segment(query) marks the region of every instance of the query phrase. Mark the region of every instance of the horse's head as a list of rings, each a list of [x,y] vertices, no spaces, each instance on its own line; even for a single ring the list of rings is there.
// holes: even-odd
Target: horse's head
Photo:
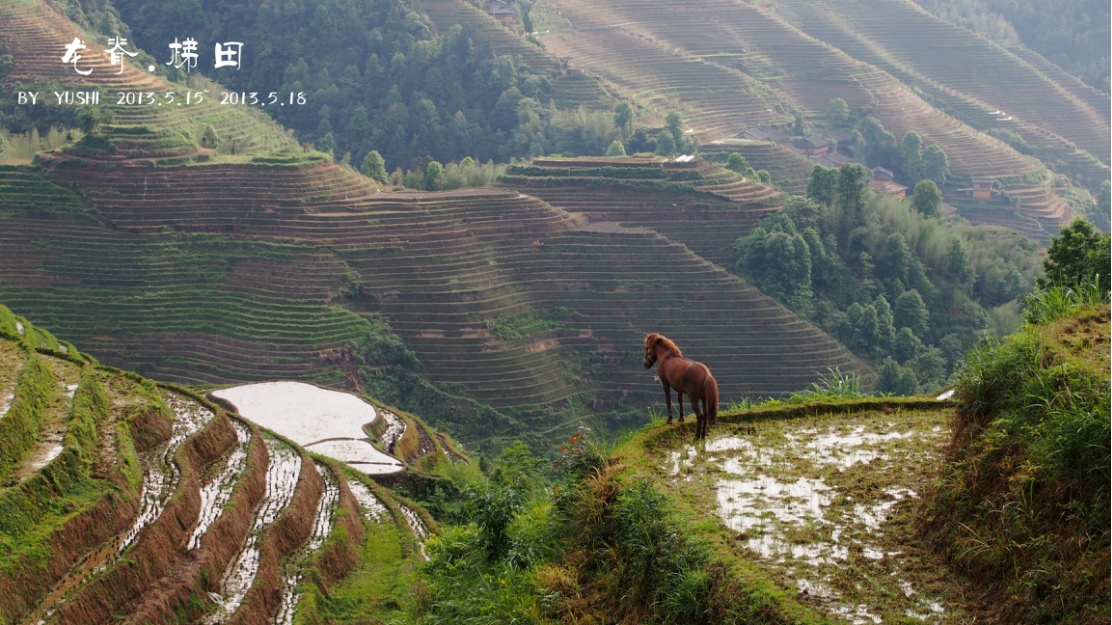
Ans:
[[[661,335],[654,333],[646,335],[645,342],[645,347],[646,353],[643,362],[643,366],[647,369],[651,368],[658,360],[657,348],[661,347],[677,356],[682,356],[681,352],[674,342]]]
[[[644,368],[649,369],[656,363],[657,358],[656,353],[654,348],[657,342],[662,338],[660,334],[651,333],[646,336],[645,341],[645,356],[643,362]]]

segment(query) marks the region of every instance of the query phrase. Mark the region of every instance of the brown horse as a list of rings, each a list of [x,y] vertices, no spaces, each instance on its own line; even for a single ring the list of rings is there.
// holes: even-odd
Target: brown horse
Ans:
[[[658,376],[664,388],[668,410],[668,423],[672,422],[672,410],[671,389],[675,388],[677,392],[680,412],[680,422],[684,421],[683,408],[683,398],[686,394],[697,419],[696,439],[706,437],[708,425],[715,425],[718,406],[718,391],[716,382],[705,365],[683,357],[679,348],[670,340],[658,334],[652,333],[645,337],[645,357],[642,365],[648,370],[655,363],[659,363]],[[702,411],[698,404],[702,400]]]

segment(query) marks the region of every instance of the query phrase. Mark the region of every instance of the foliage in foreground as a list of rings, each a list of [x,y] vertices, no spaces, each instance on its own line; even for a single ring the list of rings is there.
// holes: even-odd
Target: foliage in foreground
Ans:
[[[983,585],[1001,611],[1004,622],[1065,623],[1109,622],[1109,597],[1110,451],[1109,310],[1106,290],[1101,304],[1093,305],[1093,287],[1087,302],[1083,292],[1058,286],[1031,297],[1028,303],[1028,324],[1004,341],[988,340],[970,352],[956,377],[957,398],[962,402],[946,469],[925,503],[922,533],[960,569]]]
[[[522,445],[508,447],[488,479],[482,479],[464,487],[468,524],[447,527],[442,535],[431,538],[426,547],[431,561],[419,571],[420,589],[414,623],[532,623],[565,622],[569,618],[590,622],[667,623],[721,622],[740,602],[729,584],[720,584],[725,574],[708,547],[689,536],[688,521],[651,482],[621,479],[621,467],[609,465],[609,450],[590,441],[590,430],[582,429],[563,450],[557,487],[542,487],[542,473]]]

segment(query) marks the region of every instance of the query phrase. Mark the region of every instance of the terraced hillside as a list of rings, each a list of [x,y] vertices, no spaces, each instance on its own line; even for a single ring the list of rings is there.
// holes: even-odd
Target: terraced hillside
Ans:
[[[509,55],[519,60],[520,64],[532,73],[549,76],[554,90],[553,100],[560,108],[574,108],[582,106],[588,109],[607,109],[613,106],[611,98],[599,85],[598,80],[579,74],[569,74],[559,60],[540,47],[524,39],[482,10],[463,0],[424,0],[419,4],[439,32],[446,33],[456,24],[473,27],[491,47],[496,56]]]
[[[789,0],[780,4],[780,15],[811,36],[828,43],[899,78],[903,83],[926,90],[977,128],[994,127],[1000,117],[1012,117],[1003,127],[1016,127],[1021,134],[1034,136],[1039,128],[1108,162],[1110,128],[1108,96],[1039,62],[1028,62],[1034,55],[1028,51],[1023,58],[963,28],[934,17],[911,2],[892,1],[844,4],[833,10],[831,4],[804,0]],[[1006,115],[991,115],[993,111],[1005,110]],[[899,30],[888,27],[896,23],[903,25]]]
[[[331,165],[269,168],[259,163],[155,167],[150,159],[118,160],[106,168],[87,156],[43,155],[40,168],[7,168],[8,186],[47,188],[6,206],[3,250],[17,261],[5,266],[1,291],[8,300],[87,342],[103,357],[164,379],[206,383],[291,377],[358,386],[352,349],[384,319],[416,354],[428,378],[496,406],[537,406],[585,393],[611,405],[648,401],[657,391],[638,368],[641,338],[650,330],[667,333],[714,366],[726,397],[777,394],[802,387],[827,366],[863,370],[853,357],[825,335],[698,255],[728,244],[713,222],[671,224],[684,247],[650,230],[597,230],[582,218],[516,191],[482,190],[442,193],[379,193],[342,168]],[[710,197],[706,208],[734,221],[729,239],[777,205],[776,191],[746,182],[708,179],[694,197]],[[42,197],[55,198],[53,223],[33,218]],[[362,293],[348,299],[339,292],[356,281]],[[808,347],[784,355],[783,340]],[[88,205],[64,188],[80,189]]]
[[[535,196],[575,217],[588,220],[587,229],[598,232],[621,232],[631,229],[648,229],[683,244],[700,256],[721,265],[730,262],[728,248],[751,230],[756,221],[779,208],[787,197],[782,192],[700,160],[684,163],[661,162],[657,159],[605,159],[584,157],[570,160],[535,159],[530,167],[510,169],[499,184]],[[674,182],[678,180],[691,180],[690,185]]]
[[[975,177],[993,177],[1002,185],[1045,186],[1051,179],[1045,164],[983,133],[992,127],[1014,128],[1046,149],[1047,159],[1082,182],[1108,177],[1109,105],[1096,91],[993,45],[965,30],[934,19],[910,3],[895,0],[848,9],[840,3],[811,11],[812,4],[791,2],[764,7],[726,0],[700,3],[699,8],[644,0],[592,3],[575,0],[548,0],[544,5],[562,17],[542,39],[549,50],[599,74],[619,92],[645,108],[648,119],[670,106],[681,109],[702,141],[725,139],[748,126],[786,121],[793,106],[820,121],[830,97],[843,97],[852,109],[874,116],[898,137],[911,129],[946,151],[956,183]],[[1052,229],[1072,215],[1068,207],[1047,191],[1039,199],[1020,204],[1020,210]],[[720,117],[719,88],[730,93],[722,126],[704,125],[700,120]],[[950,57],[968,53],[981,61],[974,69]],[[891,24],[911,22],[917,34],[909,38]],[[656,102],[665,80],[667,93],[676,93],[676,102]],[[1002,126],[991,113],[1003,109],[1015,119]],[[1093,158],[1083,146],[1103,147]],[[946,113],[913,91],[919,89]],[[892,49],[872,43],[871,35]],[[878,10],[890,19],[876,17]]]
[[[0,619],[6,623],[292,623],[319,618],[317,597],[326,589],[343,591],[348,576],[362,577],[381,553],[369,559],[364,544],[393,551],[395,560],[419,561],[421,544],[437,523],[421,508],[375,483],[367,474],[305,449],[192,392],[104,366],[0,306],[0,422],[4,443],[0,451],[0,591]],[[431,446],[397,445],[400,459],[433,471],[438,462],[466,462],[442,435],[434,436],[416,419],[372,408],[370,430],[382,433],[400,419],[407,437],[433,439]]]

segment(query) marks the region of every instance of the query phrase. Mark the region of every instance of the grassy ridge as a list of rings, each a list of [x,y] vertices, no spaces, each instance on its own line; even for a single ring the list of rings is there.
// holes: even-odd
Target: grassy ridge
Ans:
[[[973,579],[977,579],[1005,622],[1108,623],[1109,607],[1110,447],[1109,306],[1083,305],[1041,317],[1036,309],[1033,323],[1001,342],[989,342],[970,352],[965,366],[957,375],[957,397],[961,400],[949,462],[928,503],[921,533]]]
[[[25,456],[34,444],[42,424],[42,419],[47,407],[53,402],[56,395],[55,379],[48,364],[40,357],[31,355],[20,372],[11,406],[0,422],[0,479],[7,478],[11,471]]]

